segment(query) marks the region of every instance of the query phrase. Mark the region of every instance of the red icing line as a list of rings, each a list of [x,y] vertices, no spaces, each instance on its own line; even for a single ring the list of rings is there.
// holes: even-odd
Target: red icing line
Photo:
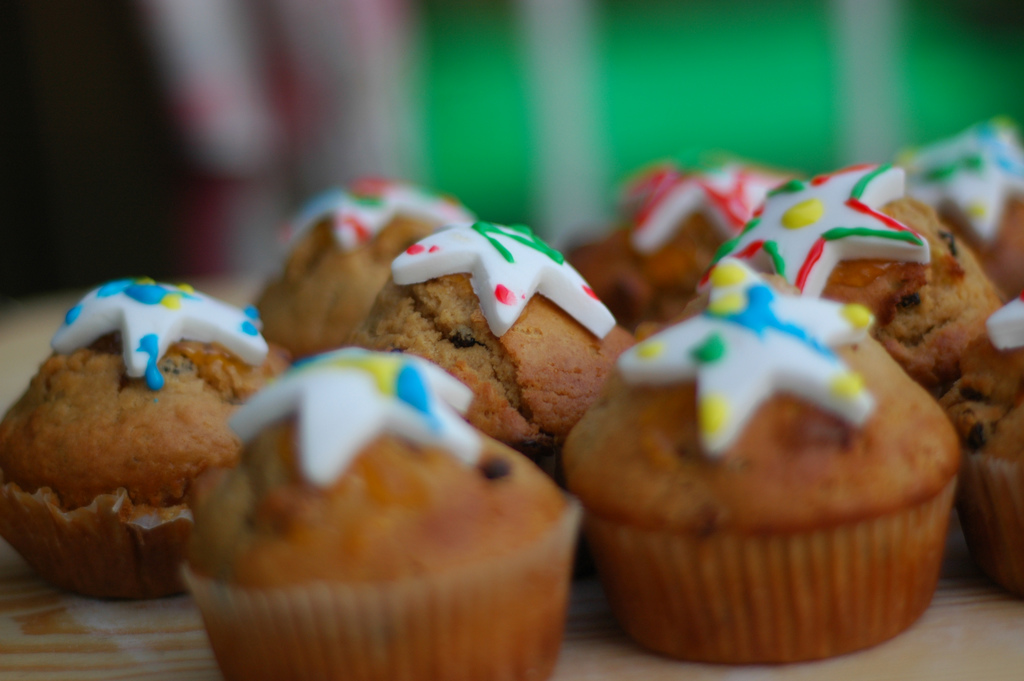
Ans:
[[[406,253],[410,255],[416,255],[422,253],[426,248],[420,244],[413,244],[406,249]]]
[[[737,258],[748,259],[752,257],[763,247],[764,241],[762,240],[755,240],[746,247],[732,256]]]
[[[800,291],[803,292],[807,280],[813,268],[819,260],[822,254],[825,240],[819,237],[812,247],[798,273],[795,284]]]
[[[366,242],[370,240],[372,236],[370,232],[358,219],[350,215],[346,215],[343,220],[343,224],[351,227],[355,231],[358,242]]]
[[[378,196],[383,194],[395,184],[394,182],[385,178],[377,177],[364,177],[356,180],[349,188],[352,194],[367,196]]]
[[[818,186],[828,181],[836,176],[850,172],[859,171],[875,167],[875,164],[866,163],[849,166],[831,173],[816,176],[809,181],[812,186]]]
[[[434,253],[440,250],[440,247],[436,245],[432,245],[428,251],[430,253]]]
[[[598,296],[595,293],[592,288],[584,284],[582,287],[585,293],[589,296],[595,300],[599,300]]]
[[[656,170],[650,177],[639,182],[628,190],[628,196],[638,196],[642,202],[634,220],[635,228],[640,229],[644,227],[651,214],[655,211],[671,191],[685,180],[685,176],[670,168]]]
[[[857,199],[851,198],[846,201],[847,206],[856,211],[870,216],[882,222],[891,228],[900,231],[910,232],[916,236],[921,236],[906,226],[887,215],[871,208]]]
[[[500,302],[507,305],[515,305],[515,295],[506,287],[504,285],[498,284],[495,289],[495,297]]]
[[[745,201],[743,189],[747,179],[745,174],[738,172],[735,183],[729,191],[721,192],[706,183],[698,181],[710,202],[722,212],[732,227],[737,230],[743,227],[748,220],[749,208]]]

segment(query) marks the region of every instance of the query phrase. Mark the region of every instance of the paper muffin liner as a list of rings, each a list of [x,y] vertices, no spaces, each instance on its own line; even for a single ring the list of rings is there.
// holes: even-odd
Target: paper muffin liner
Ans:
[[[193,523],[191,511],[184,505],[158,509],[144,506],[133,506],[123,488],[114,493],[99,495],[87,506],[68,511],[62,509],[57,495],[49,488],[42,488],[33,493],[26,492],[13,482],[4,483],[0,473],[0,534],[40,576],[56,586],[88,596],[118,598],[153,598],[182,592],[185,588],[180,578],[180,568]]]
[[[928,606],[937,584],[955,487],[955,480],[933,498],[912,508],[879,518],[806,533],[765,535],[716,532],[708,536],[638,529],[588,514],[584,525],[612,611],[626,632],[641,645],[669,656],[696,661],[728,663],[780,663],[823,658],[871,646],[892,637],[912,624]]]
[[[960,473],[961,483],[957,496],[957,507],[961,525],[971,557],[987,575],[1003,587],[1017,595],[1024,596],[1024,466],[1018,462],[969,453],[964,456]]]
[[[573,501],[554,528],[532,546],[507,556],[429,576],[369,584],[317,583],[273,589],[242,588],[183,569],[186,582],[203,616],[210,642],[223,675],[227,680],[282,679],[345,679],[351,681],[469,680],[496,681],[540,680],[549,677],[557,658],[563,633],[568,596],[570,568],[580,517],[579,505]]]

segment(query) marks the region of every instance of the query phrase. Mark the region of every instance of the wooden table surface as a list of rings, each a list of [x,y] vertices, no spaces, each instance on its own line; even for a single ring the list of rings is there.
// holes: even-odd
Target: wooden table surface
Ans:
[[[942,578],[932,605],[913,627],[893,640],[871,649],[822,662],[768,667],[731,667],[683,663],[644,653],[621,633],[611,616],[599,584],[592,579],[575,583],[565,641],[553,681],[684,680],[751,681],[845,679],[1007,680],[1024,678],[1024,601],[1009,596],[981,575],[971,562],[955,522],[949,537]],[[0,680],[72,681],[110,679],[215,680],[220,678],[198,614],[188,595],[143,602],[99,601],[56,591],[36,577],[15,552],[0,539]],[[47,356],[49,339],[78,295],[68,293],[0,307],[0,413],[17,399],[41,360]],[[207,282],[196,287],[236,303],[249,301],[256,287],[255,282]]]

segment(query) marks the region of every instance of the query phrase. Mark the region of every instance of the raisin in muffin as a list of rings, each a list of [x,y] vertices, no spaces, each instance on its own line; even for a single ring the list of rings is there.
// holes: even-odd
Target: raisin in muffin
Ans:
[[[45,361],[19,401],[12,406],[0,424],[0,533],[40,575],[57,586],[92,596],[137,598],[161,596],[183,590],[178,571],[193,520],[184,500],[195,477],[207,468],[234,466],[241,444],[226,423],[240,403],[288,365],[284,352],[269,349],[257,330],[258,317],[252,308],[244,312],[184,287],[127,279],[109,283],[91,292],[71,310],[53,340],[55,353]]]

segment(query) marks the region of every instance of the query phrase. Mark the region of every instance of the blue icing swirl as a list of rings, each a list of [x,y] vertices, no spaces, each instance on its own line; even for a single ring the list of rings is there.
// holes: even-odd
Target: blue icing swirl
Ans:
[[[71,325],[78,319],[81,314],[83,308],[83,304],[77,304],[68,310],[65,317],[65,325]]]
[[[748,304],[746,308],[734,314],[720,316],[719,318],[730,321],[748,329],[761,337],[766,329],[771,329],[795,338],[799,340],[825,357],[834,358],[834,353],[828,348],[809,335],[804,329],[793,324],[784,322],[778,319],[771,307],[771,303],[774,299],[774,294],[768,286],[763,284],[756,284],[747,290]],[[717,316],[710,313],[705,313],[711,316]]]
[[[145,377],[148,387],[152,390],[160,390],[164,384],[164,378],[157,366],[157,361],[159,358],[159,344],[157,335],[152,333],[144,336],[140,339],[138,350],[149,355],[145,372]]]
[[[258,320],[260,317],[258,309],[252,305],[247,305],[243,311],[245,316],[252,320]]]
[[[146,305],[155,305],[160,304],[168,292],[163,287],[153,284],[133,284],[124,290],[125,295],[137,301]]]
[[[244,321],[241,325],[241,331],[246,334],[250,336],[257,336],[259,332],[255,326],[249,321]]]
[[[97,297],[104,298],[115,295],[124,291],[135,283],[135,280],[131,279],[121,279],[108,282],[100,287],[97,292]]]

